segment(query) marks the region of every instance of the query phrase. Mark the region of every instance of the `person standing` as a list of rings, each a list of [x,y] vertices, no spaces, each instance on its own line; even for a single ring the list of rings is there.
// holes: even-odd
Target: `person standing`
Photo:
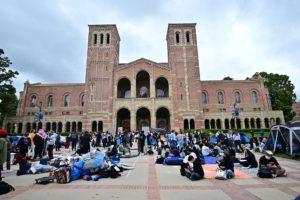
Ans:
[[[58,134],[57,133],[55,143],[56,151],[60,151],[61,144],[60,141],[60,135]]]
[[[7,157],[7,142],[5,138],[7,137],[7,131],[5,130],[0,130],[0,181],[2,181],[2,178],[1,171],[3,171],[3,165],[5,161],[6,163]]]
[[[30,148],[31,156],[30,154],[31,158],[35,158],[34,157],[35,152],[34,154],[35,151],[35,145],[33,140],[35,136],[35,130],[31,130],[30,134],[29,132],[29,137],[31,141],[31,150]]]
[[[28,133],[25,133],[19,140],[17,144],[17,146],[19,149],[21,154],[25,157],[27,155],[29,148],[30,147],[32,146],[31,141],[32,140],[28,137]]]
[[[44,143],[44,139],[41,136],[37,134],[36,133],[33,139],[35,147],[34,155],[34,159],[38,158],[36,157],[42,158],[43,156]]]
[[[53,152],[55,141],[56,139],[55,134],[51,133],[50,132],[49,137],[47,141],[47,147],[48,155],[49,159],[53,159]]]
[[[78,141],[78,137],[77,133],[74,132],[70,134],[71,141],[72,145],[72,151],[76,150],[76,146]]]

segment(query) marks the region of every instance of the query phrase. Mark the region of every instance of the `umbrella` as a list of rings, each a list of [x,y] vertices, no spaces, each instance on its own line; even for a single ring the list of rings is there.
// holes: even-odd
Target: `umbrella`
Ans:
[[[7,135],[7,130],[3,129],[0,129],[0,135]]]
[[[44,139],[47,138],[47,134],[45,133],[43,129],[39,129],[41,130],[38,130],[37,136],[38,135]]]

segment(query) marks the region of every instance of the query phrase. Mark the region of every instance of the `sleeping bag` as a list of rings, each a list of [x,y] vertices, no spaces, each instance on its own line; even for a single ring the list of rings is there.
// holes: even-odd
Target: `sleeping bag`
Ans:
[[[164,163],[162,164],[167,165],[181,165],[183,162],[183,158],[177,157],[168,157],[164,159]]]

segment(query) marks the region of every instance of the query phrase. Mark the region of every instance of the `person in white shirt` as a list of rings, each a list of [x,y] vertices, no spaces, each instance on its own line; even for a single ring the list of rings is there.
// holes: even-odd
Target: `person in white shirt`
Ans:
[[[241,145],[241,138],[239,132],[234,132],[233,137],[234,142],[236,150],[240,152],[244,151],[243,150],[242,146]]]
[[[203,145],[202,148],[202,155],[205,156],[210,156],[212,153],[211,149],[207,146],[209,146],[207,143]]]

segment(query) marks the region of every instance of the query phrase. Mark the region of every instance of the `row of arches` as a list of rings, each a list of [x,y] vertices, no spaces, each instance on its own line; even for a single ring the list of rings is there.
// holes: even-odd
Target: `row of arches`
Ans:
[[[30,96],[30,107],[42,106],[43,102],[44,101],[40,101],[40,105],[38,105],[38,101],[37,96],[38,95],[34,94]],[[63,95],[63,106],[66,107],[71,107],[71,94],[67,93],[68,94]],[[53,107],[54,103],[54,96],[55,95],[51,94],[46,97],[46,105],[48,108]],[[79,106],[83,107],[84,105],[84,94],[80,94],[79,99]]]
[[[136,97],[139,98],[149,98],[150,96],[150,77],[149,73],[144,70],[141,71],[136,74]],[[124,77],[119,80],[117,84],[117,97],[120,98],[131,98],[131,82],[128,78]],[[169,85],[168,80],[164,77],[159,77],[155,82],[155,96],[158,97],[168,97],[169,95]]]
[[[63,132],[82,132],[82,123],[81,121],[77,122],[73,121],[73,122],[66,121],[64,125],[62,122],[47,122],[44,124],[41,122],[35,122],[31,123],[29,122],[25,123],[25,128],[24,126],[26,132],[30,132],[32,130],[38,131],[39,129],[43,129],[47,131],[52,131],[60,133]],[[23,123],[19,122],[20,123],[8,123],[6,124],[6,128],[8,132],[14,132],[15,129],[17,133],[21,134],[23,130]]]
[[[225,102],[225,92],[223,91],[217,91],[217,103],[220,104],[224,104]],[[206,104],[209,103],[209,96],[207,91],[203,91],[201,95],[201,98],[202,104]],[[239,91],[235,91],[234,94],[234,102],[237,103],[242,103],[242,99],[241,92]],[[251,92],[251,99],[253,104],[257,104],[258,102],[258,92],[254,90],[252,91]]]
[[[136,124],[136,129],[141,131],[143,127],[151,127],[151,115],[150,110],[144,107],[142,107],[137,110],[135,114],[136,118],[135,120]],[[121,127],[123,128],[123,131],[127,131],[132,130],[130,129],[135,127],[130,127],[131,123],[131,118],[132,116],[130,112],[127,108],[120,108],[122,109],[118,110],[117,115],[116,128]],[[165,128],[166,130],[170,130],[170,113],[168,109],[164,107],[160,107],[156,112],[156,125],[152,125],[158,128]]]
[[[184,36],[185,40],[185,44],[190,44],[191,42],[191,32],[189,31],[185,31],[185,38]],[[176,44],[180,44],[181,43],[180,40],[181,40],[180,31],[176,31],[175,34],[175,42]]]
[[[108,33],[104,34],[104,33],[97,34],[99,33],[94,33],[93,36],[93,44],[96,45],[99,43],[101,45],[105,44],[104,43],[108,45],[109,43],[110,45],[110,34]]]
[[[250,129],[258,128],[256,129],[263,128],[270,128],[271,126],[281,124],[281,120],[278,116],[278,118],[263,118],[265,119],[257,118],[244,118],[246,119],[235,118],[227,119],[227,118],[223,120],[219,119],[205,119],[204,123],[205,125],[205,129],[248,129],[252,128]]]

